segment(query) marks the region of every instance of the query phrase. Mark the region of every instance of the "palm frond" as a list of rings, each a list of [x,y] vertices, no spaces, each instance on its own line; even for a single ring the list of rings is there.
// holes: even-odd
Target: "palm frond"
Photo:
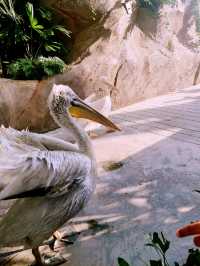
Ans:
[[[70,38],[71,38],[70,33],[71,35],[71,31],[68,30],[64,27],[60,25],[56,25],[55,27],[54,25],[54,29],[63,33]]]
[[[21,20],[21,17],[16,13],[13,2],[12,0],[0,0],[0,15],[2,15],[6,17],[8,17],[16,22],[18,22],[18,24]]]

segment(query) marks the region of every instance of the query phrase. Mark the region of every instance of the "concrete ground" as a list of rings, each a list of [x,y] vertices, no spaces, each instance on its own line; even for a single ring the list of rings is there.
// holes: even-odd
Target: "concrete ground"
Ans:
[[[68,260],[63,266],[116,266],[118,256],[124,257],[133,266],[145,265],[143,259],[151,257],[157,258],[150,248],[144,248],[145,237],[150,232],[163,231],[169,240],[173,240],[172,246],[169,252],[170,263],[176,261],[183,262],[188,248],[193,246],[192,239],[176,239],[175,230],[182,225],[200,218],[200,195],[192,190],[200,188],[200,85],[165,96],[159,97],[141,102],[114,112],[112,118],[121,128],[122,132],[110,133],[93,140],[98,162],[100,175],[97,180],[97,187],[96,192],[88,206],[65,230],[69,230],[70,238],[75,243],[67,248],[56,246]],[[8,265],[27,265],[32,259],[28,252],[24,252],[12,260]]]

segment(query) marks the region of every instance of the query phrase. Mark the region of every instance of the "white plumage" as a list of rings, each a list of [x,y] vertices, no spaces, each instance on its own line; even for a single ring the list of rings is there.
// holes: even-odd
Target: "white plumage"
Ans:
[[[96,110],[98,111],[105,116],[109,116],[110,112],[111,112],[112,106],[111,97],[107,95],[102,97],[98,99],[96,99],[97,97],[95,93],[94,93],[90,95],[83,101],[88,104]],[[57,129],[43,134],[43,135],[58,138],[67,141],[72,142],[72,144],[75,140],[73,136],[70,132],[71,131],[66,132],[66,129],[60,128]],[[78,122],[86,132],[90,133],[93,131],[98,129],[101,125],[91,121],[84,119],[79,119]]]
[[[96,174],[96,165],[90,141],[87,135],[70,115],[81,117],[85,117],[96,120],[101,123],[116,130],[119,130],[112,122],[104,117],[80,100],[78,97],[69,87],[61,85],[54,85],[52,92],[49,97],[49,106],[51,114],[56,122],[64,131],[65,127],[73,135],[77,142],[77,146],[54,137],[45,136],[44,134],[37,134],[26,131],[18,131],[11,128],[0,128],[0,138],[1,142],[0,151],[0,184],[8,183],[0,194],[0,200],[16,199],[13,205],[4,216],[0,223],[0,247],[22,245],[26,248],[31,248],[36,259],[37,265],[44,265],[38,250],[38,247],[69,219],[73,217],[84,207],[91,195],[95,186],[94,177]]]

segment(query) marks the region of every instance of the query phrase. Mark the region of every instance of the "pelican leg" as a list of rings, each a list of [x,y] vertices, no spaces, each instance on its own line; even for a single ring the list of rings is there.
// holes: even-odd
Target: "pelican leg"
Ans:
[[[49,266],[55,266],[60,265],[66,262],[67,260],[59,254],[58,253],[54,255],[50,254],[46,255],[44,255],[44,264],[42,265]]]
[[[53,235],[51,239],[44,244],[47,244],[52,251],[54,251],[54,249],[56,241],[60,241],[60,242],[64,243],[65,246],[73,245],[74,243],[74,242],[67,239],[67,236],[62,237],[58,231],[56,231]]]
[[[55,235],[53,234],[52,238],[47,242],[47,244],[52,251],[54,251],[54,249],[55,243],[57,239]]]
[[[63,264],[65,261],[66,263],[66,259],[58,254],[53,255],[55,254],[44,255],[42,259],[42,257],[39,251],[39,248],[37,247],[32,249],[32,254],[33,254],[35,258],[35,262],[30,266],[55,266]]]
[[[63,237],[59,231],[55,231],[53,235],[53,238],[49,245],[50,249],[54,251],[54,247],[56,240],[57,240],[64,243],[65,246],[73,245],[75,243],[72,241],[68,240],[68,236],[66,236],[64,235]]]
[[[35,257],[35,262],[31,265],[34,266],[44,266],[45,265],[42,260],[41,253],[40,255],[39,248],[37,247],[35,248],[33,248],[32,251],[33,256]]]
[[[67,239],[67,237],[64,237],[59,240],[64,243],[66,246],[71,245],[75,244],[74,243],[74,242]]]

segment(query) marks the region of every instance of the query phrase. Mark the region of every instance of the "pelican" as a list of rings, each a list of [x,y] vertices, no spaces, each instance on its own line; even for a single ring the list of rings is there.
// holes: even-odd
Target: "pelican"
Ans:
[[[108,95],[106,95],[98,99],[96,93],[93,93],[90,95],[85,99],[84,98],[84,102],[88,104],[96,110],[98,111],[105,116],[108,116],[110,113],[112,108],[111,97]],[[56,129],[46,133],[41,133],[44,134],[46,136],[48,136],[58,138],[63,140],[66,141],[74,143],[75,141],[73,135],[68,132],[67,134],[66,129],[61,128],[57,128],[59,129]],[[85,130],[91,136],[89,137],[96,136],[95,134],[92,134],[92,130],[93,131],[99,128],[101,125],[94,122],[91,122],[87,120],[83,119],[79,119],[78,121],[79,123]]]
[[[0,179],[8,178],[11,182],[0,192],[0,200],[6,200],[15,199],[14,203],[3,217],[0,223],[0,247],[16,246],[23,245],[25,249],[32,249],[32,253],[35,258],[35,265],[51,265],[52,261],[46,262],[42,257],[39,251],[39,246],[53,234],[58,229],[79,212],[87,203],[95,188],[96,164],[91,143],[87,134],[78,124],[73,117],[80,118],[85,118],[99,123],[115,130],[120,130],[115,124],[85,103],[67,86],[59,85],[54,85],[50,94],[48,101],[50,112],[56,123],[62,128],[66,128],[71,131],[77,141],[77,146],[67,142],[54,138],[42,136],[25,131],[21,132],[13,129],[1,129],[0,166]],[[63,263],[58,256],[57,261],[53,261],[53,265]]]

